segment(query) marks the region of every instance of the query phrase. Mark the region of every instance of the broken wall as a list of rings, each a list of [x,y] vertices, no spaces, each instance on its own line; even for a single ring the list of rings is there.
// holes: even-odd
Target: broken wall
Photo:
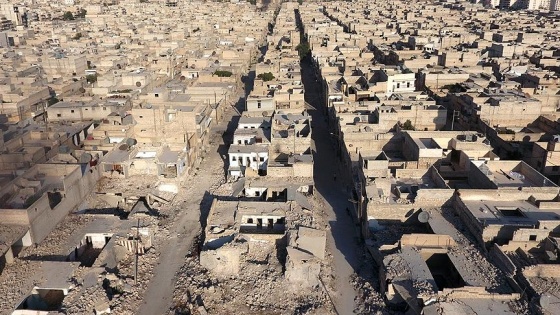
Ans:
[[[0,218],[2,218],[2,224],[17,225],[29,225],[29,217],[26,210],[24,209],[0,209]]]
[[[288,251],[288,255],[286,259],[286,265],[285,276],[288,281],[299,287],[311,288],[320,284],[319,280],[321,269],[320,263],[310,254],[308,254],[298,249],[288,246],[287,251]]]
[[[298,228],[297,235],[295,240],[295,244],[290,244],[308,252],[312,254],[316,257],[321,259],[325,259],[326,237],[326,232],[302,226]]]
[[[62,196],[60,201],[55,207],[51,209],[47,193],[44,193],[39,200],[29,207],[27,211],[29,218],[31,234],[33,242],[40,243],[60,221],[80,204],[96,185],[98,176],[96,173],[85,173],[83,177],[79,177],[81,171],[77,167],[75,175],[64,181],[65,190],[61,192]],[[75,181],[70,182],[70,178]]]
[[[517,271],[515,264],[511,260],[502,250],[497,244],[494,244],[489,253],[489,257],[496,266],[501,270],[505,272],[510,277],[515,275]]]
[[[555,264],[540,264],[524,268],[522,271],[523,275],[528,278],[535,277],[539,277],[556,278],[560,279],[560,270],[559,265]]]

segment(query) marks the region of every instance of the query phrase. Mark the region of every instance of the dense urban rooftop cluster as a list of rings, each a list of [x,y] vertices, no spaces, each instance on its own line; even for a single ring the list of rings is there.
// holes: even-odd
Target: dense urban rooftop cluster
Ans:
[[[351,176],[354,206],[367,245],[379,268],[380,291],[390,308],[410,309],[427,314],[483,313],[488,312],[554,314],[556,308],[550,304],[558,299],[558,234],[560,227],[560,206],[558,202],[560,165],[557,157],[559,106],[557,26],[559,15],[548,11],[502,11],[467,2],[353,2],[310,3],[300,8],[306,38],[311,48],[310,58],[321,81],[325,109],[341,161]],[[543,287],[543,282],[556,284]]]
[[[557,314],[560,301],[560,46],[559,0],[497,1],[236,1],[61,1],[0,2],[0,278],[1,314],[351,314]]]

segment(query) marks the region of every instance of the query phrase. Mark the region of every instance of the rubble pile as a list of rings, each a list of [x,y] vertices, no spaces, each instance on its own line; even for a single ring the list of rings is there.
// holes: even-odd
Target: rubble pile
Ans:
[[[141,176],[132,176],[127,179],[115,178],[102,177],[99,181],[97,185],[96,191],[103,192],[126,192],[130,195],[145,195],[147,191],[156,186],[154,183],[158,183],[158,177],[154,175],[145,175]]]
[[[96,277],[96,281],[94,285],[89,287],[84,287],[84,279],[79,275],[75,275],[72,280],[76,285],[63,300],[63,304],[69,314],[91,314],[98,303],[108,301],[107,293],[101,288],[102,278],[100,277]],[[79,270],[84,271],[85,268],[80,267]],[[77,271],[78,274],[82,272]]]
[[[0,283],[3,283],[0,287],[0,296],[3,296],[0,300],[0,310],[11,310],[25,295],[30,293],[30,288],[32,288],[36,281],[35,277],[36,271],[42,262],[37,261],[21,260],[17,258],[15,263],[6,265],[0,276]],[[27,277],[22,277],[21,274],[30,275]]]
[[[514,314],[530,314],[529,307],[529,305],[526,299],[518,299],[520,300],[509,301],[507,302],[510,309]]]
[[[286,213],[287,228],[292,229],[298,226],[304,226],[324,230],[330,228],[325,220],[325,215],[323,211],[324,206],[324,200],[314,195],[309,195],[308,199],[313,207],[313,210],[303,208],[294,202],[291,207],[289,212]]]
[[[64,305],[67,310],[68,314],[91,314],[95,307],[105,303],[110,307],[112,313],[119,314],[135,314],[138,307],[142,300],[144,292],[151,277],[154,266],[157,261],[158,255],[153,249],[142,255],[139,256],[138,272],[138,279],[137,284],[134,279],[135,273],[135,255],[123,250],[123,259],[119,261],[117,269],[113,272],[105,271],[100,272],[96,277],[95,281],[91,280],[95,273],[88,268],[79,267],[72,280],[76,286],[63,301]]]
[[[353,274],[351,281],[352,284],[358,293],[355,299],[355,302],[357,306],[354,312],[357,314],[374,314],[376,315],[385,314],[386,310],[385,305],[383,298],[376,289],[372,286],[371,282],[368,281],[364,278],[356,274]]]
[[[475,244],[477,244],[473,237],[464,226],[460,218],[449,208],[443,207],[440,211],[441,215],[455,227],[459,232],[462,232],[452,236],[459,246],[455,247],[450,251],[458,251],[468,259],[470,266],[478,271],[474,273],[484,278],[487,282],[491,284],[488,290],[495,293],[509,293],[513,290],[507,282],[506,277],[502,270],[491,264],[486,257],[482,256],[481,251]]]
[[[475,274],[484,279],[486,283],[490,284],[488,291],[496,293],[509,293],[513,290],[509,285],[503,272],[489,262],[481,253],[480,249],[478,249],[475,242],[471,240],[472,236],[464,227],[459,217],[454,214],[452,210],[444,207],[440,209],[438,208],[429,209],[430,212],[437,211],[461,233],[454,234],[453,237],[458,246],[449,248],[450,253],[455,253],[459,256],[466,257],[470,266],[476,270]],[[399,239],[403,234],[422,233],[422,228],[417,226],[391,225],[386,225],[383,229],[375,232],[374,237],[374,242],[377,247],[388,244],[398,244]],[[393,276],[399,276],[407,267],[393,261],[390,270],[387,272]],[[403,270],[399,270],[398,266],[402,266]]]
[[[174,311],[182,309],[196,315],[199,306],[203,306],[210,314],[230,314],[234,313],[251,314],[295,314],[310,314],[332,314],[326,294],[321,287],[315,287],[312,291],[301,292],[297,290],[291,290],[283,276],[282,266],[276,262],[274,256],[270,256],[266,264],[247,263],[242,265],[239,275],[220,280],[199,264],[196,258],[189,257],[181,270],[176,286],[174,301]]]
[[[65,252],[68,239],[75,232],[83,228],[92,219],[88,216],[68,215],[49,235],[41,244],[34,246],[27,247],[20,252],[14,263],[6,265],[0,276],[0,294],[3,298],[0,301],[0,309],[5,310],[11,309],[17,303],[26,295],[30,293],[31,288],[41,280],[37,272],[41,264],[41,260],[57,260],[64,261],[68,253]],[[26,278],[21,276],[26,274]]]
[[[391,255],[384,258],[387,260],[386,263],[387,266],[386,271],[387,277],[395,278],[397,277],[408,276],[409,274],[409,267],[406,262],[401,256],[397,255]]]
[[[71,249],[66,247],[70,244],[67,244],[71,236],[80,231],[90,222],[94,219],[91,216],[70,214],[52,231],[42,243],[37,246],[32,246],[25,249],[20,253],[19,257],[22,259],[30,259],[32,260],[39,259],[46,256],[64,255],[68,255],[68,252],[60,252]],[[57,259],[49,259],[53,261]]]
[[[450,223],[461,233],[453,236],[455,238],[460,238],[460,242],[466,244],[474,244],[476,247],[478,243],[476,239],[465,225],[461,219],[453,209],[448,207],[443,207],[441,208],[434,208],[430,211],[437,211]]]
[[[459,246],[450,249],[450,253],[456,251],[462,253],[467,259],[475,274],[485,279],[485,281],[491,285],[487,288],[490,292],[499,293],[511,293],[512,289],[507,282],[506,277],[503,272],[494,266],[477,251],[472,244],[458,242]]]
[[[406,226],[398,224],[388,224],[383,226],[383,228],[377,231],[371,235],[374,247],[377,248],[383,245],[390,245],[397,244],[403,234],[418,233],[424,232],[424,230],[415,226]]]
[[[532,286],[537,292],[539,294],[547,293],[549,294],[556,295],[560,295],[560,284],[556,278],[552,278],[544,276],[540,276],[542,277],[533,277],[530,279]]]

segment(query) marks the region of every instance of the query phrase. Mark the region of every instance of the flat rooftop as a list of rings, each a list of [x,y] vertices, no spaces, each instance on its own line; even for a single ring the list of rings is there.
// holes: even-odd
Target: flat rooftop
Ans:
[[[228,201],[216,200],[212,207],[211,211],[208,218],[208,227],[214,226],[218,226],[229,227],[234,226],[236,213],[238,202],[236,201]]]
[[[269,146],[261,145],[230,145],[230,147],[228,151],[228,153],[248,153],[246,154],[255,153],[268,153],[269,148],[267,147]]]
[[[102,162],[107,163],[120,163],[125,162],[129,160],[130,151],[128,150],[121,150],[117,148],[108,153],[102,158]]]
[[[487,200],[482,201],[474,200],[462,200],[471,214],[480,222],[489,225],[497,224],[500,225],[519,225],[533,227],[538,226],[540,221],[560,221],[560,209],[549,209],[543,210],[526,201],[509,201]]]
[[[238,206],[238,210],[239,214],[270,214],[285,215],[290,209],[290,204],[283,202],[258,202],[244,201],[240,201]]]
[[[477,166],[482,172],[500,188],[505,188],[509,187],[513,188],[522,187],[558,187],[558,186],[523,161],[505,161],[500,160],[496,161],[488,161],[483,164]]]

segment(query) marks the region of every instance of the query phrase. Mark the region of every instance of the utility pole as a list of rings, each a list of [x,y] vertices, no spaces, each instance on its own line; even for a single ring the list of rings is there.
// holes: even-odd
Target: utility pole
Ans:
[[[137,227],[135,253],[135,278],[134,276],[135,281],[135,285],[139,284],[138,283],[138,264],[139,256],[138,258],[139,252],[138,254],[139,248],[139,233],[140,223],[140,219],[138,219]]]
[[[297,154],[296,153],[296,131],[294,127],[293,140],[293,155]]]

